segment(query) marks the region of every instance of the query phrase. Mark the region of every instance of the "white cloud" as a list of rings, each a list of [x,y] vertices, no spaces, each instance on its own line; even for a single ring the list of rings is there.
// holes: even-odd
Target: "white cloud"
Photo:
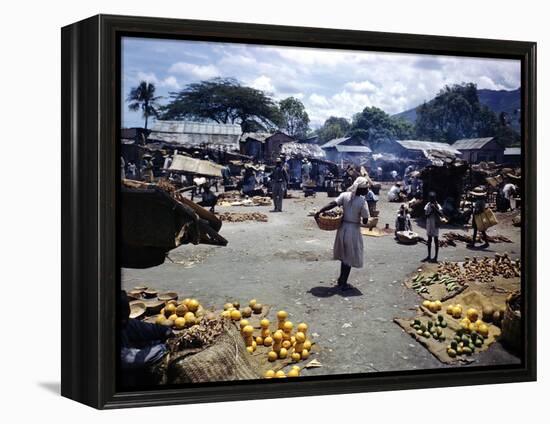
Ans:
[[[250,85],[258,90],[261,90],[266,92],[271,93],[275,92],[275,88],[272,83],[270,78],[264,75],[262,75],[250,82]]]
[[[377,106],[391,115],[416,106],[432,98],[447,84],[459,84],[463,82],[475,82],[479,88],[502,89],[516,89],[520,84],[520,61],[427,55],[349,51],[330,49],[319,49],[179,41],[154,40],[147,43],[161,46],[168,42],[170,49],[143,50],[143,44],[133,44],[128,40],[124,51],[133,53],[124,58],[125,85],[135,84],[140,78],[154,83],[166,89],[178,89],[193,81],[212,78],[216,76],[233,77],[246,84],[271,93],[276,101],[290,96],[302,99],[313,125],[321,124],[331,115],[349,118],[367,106]]]
[[[159,81],[157,77],[154,73],[146,73],[141,71],[137,73],[136,83],[137,82],[144,81],[157,85],[159,84]]]
[[[221,73],[216,66],[212,65],[201,65],[183,62],[177,62],[170,66],[168,70],[170,73],[174,73],[193,76],[199,79],[209,79],[221,75]]]
[[[135,83],[139,82],[144,81],[151,83],[158,87],[165,87],[171,89],[177,89],[181,88],[181,87],[177,80],[174,76],[168,76],[162,80],[158,78],[155,73],[146,73],[141,71],[137,73]]]
[[[358,82],[354,81],[347,82],[345,85],[346,88],[348,88],[353,91],[358,92],[374,92],[377,88],[373,83],[368,80]]]
[[[309,103],[313,105],[313,106],[322,107],[329,107],[330,104],[325,96],[314,93],[309,96]]]

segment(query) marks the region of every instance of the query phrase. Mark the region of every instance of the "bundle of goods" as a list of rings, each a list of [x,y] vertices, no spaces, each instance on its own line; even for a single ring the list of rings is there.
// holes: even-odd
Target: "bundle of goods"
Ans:
[[[247,353],[236,328],[227,320],[212,316],[204,316],[197,325],[185,330],[174,339],[169,342],[170,351],[169,362],[167,368],[167,383],[175,384],[222,381],[247,380],[261,378],[256,366]]]
[[[444,233],[439,242],[440,247],[456,246],[456,241],[460,241],[469,244],[473,242],[472,236],[465,234],[453,232]],[[491,243],[499,243],[503,242],[508,243],[512,243],[512,240],[504,236],[500,235],[491,236],[487,235],[487,241]],[[482,240],[480,234],[476,238],[476,242],[481,242]]]
[[[335,209],[321,213],[316,221],[318,226],[321,230],[330,231],[337,230],[340,226],[342,222],[343,218],[343,212],[341,208],[335,208]]]
[[[252,203],[253,201],[254,205],[261,206],[270,206],[272,202],[272,199],[269,197],[259,196],[254,196],[252,199]]]
[[[412,231],[399,231],[397,232],[396,233],[396,237],[399,243],[404,244],[415,244],[417,243],[419,239],[419,235],[416,233]]]
[[[238,213],[225,212],[217,214],[217,215],[221,221],[228,222],[243,222],[248,221],[267,222],[268,218],[266,214],[256,212],[248,213]]]

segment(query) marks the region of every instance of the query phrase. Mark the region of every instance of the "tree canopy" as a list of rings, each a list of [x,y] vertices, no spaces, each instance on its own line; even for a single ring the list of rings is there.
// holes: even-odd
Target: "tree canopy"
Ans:
[[[281,115],[277,105],[267,94],[260,90],[241,85],[238,81],[232,78],[215,78],[213,79],[190,84],[180,91],[171,93],[170,101],[162,110],[162,119],[181,119],[188,118],[200,120],[212,120],[218,123],[230,124],[240,124],[243,132],[247,132],[276,129],[281,122]]]
[[[306,137],[309,130],[309,117],[302,102],[298,99],[293,97],[289,97],[279,102],[279,108],[281,116],[281,129],[294,138],[298,139]]]
[[[319,138],[319,143],[325,143],[333,139],[343,137],[347,135],[351,127],[350,122],[346,118],[330,116],[324,123],[316,132]]]
[[[363,111],[354,115],[351,126],[350,134],[359,137],[368,142],[370,146],[375,148],[383,143],[397,139],[411,139],[414,135],[414,126],[404,119],[393,117],[389,115],[381,109],[374,107],[366,107]]]
[[[504,119],[499,119],[496,114],[486,106],[480,103],[477,90],[477,86],[473,83],[444,86],[433,100],[422,105],[417,109],[416,131],[417,137],[437,141],[452,143],[458,139],[494,136],[504,137],[503,141],[505,145],[511,143],[517,133],[509,127]]]
[[[132,111],[136,111],[141,110],[144,121],[144,129],[147,129],[148,123],[148,118],[151,116],[158,116],[160,105],[157,103],[161,96],[155,96],[155,88],[154,84],[142,80],[139,85],[131,89],[126,101],[129,102],[128,108]]]

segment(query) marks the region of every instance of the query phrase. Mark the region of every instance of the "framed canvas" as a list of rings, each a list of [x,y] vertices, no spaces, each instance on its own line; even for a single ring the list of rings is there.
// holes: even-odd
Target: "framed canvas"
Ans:
[[[96,408],[111,408],[529,381],[536,380],[536,43],[528,42],[154,18],[99,15],[62,28],[62,395]]]

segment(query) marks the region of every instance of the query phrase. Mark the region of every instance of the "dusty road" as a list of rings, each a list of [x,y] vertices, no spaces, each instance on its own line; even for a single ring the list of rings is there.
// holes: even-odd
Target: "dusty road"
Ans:
[[[365,237],[365,268],[352,270],[350,281],[358,290],[344,293],[330,289],[338,273],[339,263],[332,260],[332,248],[335,232],[320,231],[307,212],[329,202],[325,193],[318,193],[316,198],[304,199],[301,192],[292,192],[297,199],[285,199],[282,213],[269,213],[270,207],[221,207],[218,211],[243,212],[262,212],[268,214],[269,222],[224,223],[220,233],[230,241],[226,247],[200,246],[183,246],[170,253],[171,262],[167,260],[163,265],[145,270],[124,269],[122,273],[122,287],[128,290],[137,285],[145,285],[162,290],[173,290],[185,297],[195,297],[207,306],[220,308],[226,301],[239,300],[242,304],[253,298],[273,306],[270,319],[278,309],[287,309],[293,322],[307,321],[321,350],[315,356],[325,366],[307,371],[307,375],[424,369],[445,367],[440,362],[392,321],[394,317],[412,317],[421,298],[403,285],[404,277],[418,268],[420,259],[426,256],[426,246],[422,244],[407,246],[397,244],[392,236],[378,237]],[[481,256],[508,251],[514,258],[520,255],[519,229],[508,225],[500,225],[489,232],[497,232],[514,240],[512,244],[503,243],[493,244],[486,250],[469,250],[462,242],[456,247],[440,248],[440,260],[461,260],[466,256]],[[519,363],[518,359],[506,351],[497,342],[473,365]],[[388,222],[392,228],[399,204],[386,202],[386,187],[381,193],[378,208],[380,212],[380,227]],[[424,230],[413,222],[414,229],[424,236]]]

